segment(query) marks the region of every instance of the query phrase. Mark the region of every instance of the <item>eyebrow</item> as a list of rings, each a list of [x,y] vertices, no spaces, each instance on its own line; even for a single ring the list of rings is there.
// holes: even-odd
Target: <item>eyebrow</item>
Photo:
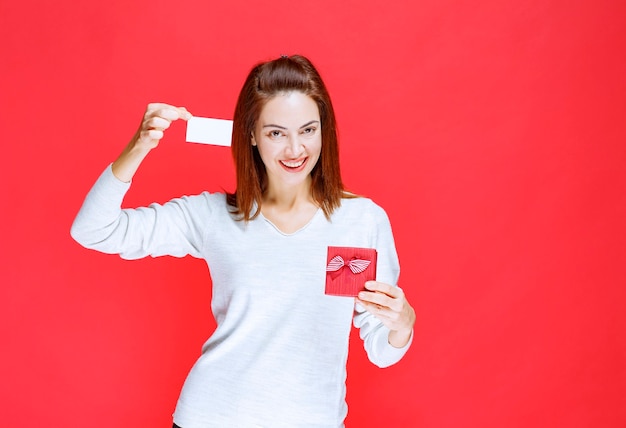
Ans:
[[[278,128],[283,130],[287,130],[287,128],[279,125],[273,124],[266,124],[268,125],[264,125],[263,128],[270,128],[270,127],[274,128]],[[313,124],[319,124],[319,121],[317,120],[313,120],[306,123],[299,128],[300,129],[304,128]]]

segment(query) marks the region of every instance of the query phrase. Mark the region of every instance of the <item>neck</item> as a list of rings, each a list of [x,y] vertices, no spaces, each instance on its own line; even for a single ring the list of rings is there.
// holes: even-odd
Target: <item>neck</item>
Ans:
[[[303,183],[295,186],[270,186],[263,197],[263,203],[261,209],[263,216],[268,220],[279,230],[284,233],[294,233],[304,227],[311,221],[318,209],[318,207],[311,195],[310,176],[309,179]]]
[[[263,197],[263,206],[272,206],[276,209],[283,211],[288,211],[309,204],[315,204],[311,195],[311,178],[309,177],[302,185],[293,186],[272,184],[271,182]]]

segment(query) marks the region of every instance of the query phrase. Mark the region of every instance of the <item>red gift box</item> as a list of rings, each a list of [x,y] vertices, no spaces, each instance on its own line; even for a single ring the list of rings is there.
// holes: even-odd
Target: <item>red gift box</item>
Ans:
[[[364,285],[366,281],[375,280],[376,276],[377,250],[370,248],[344,247],[328,247],[326,274],[325,294],[330,295],[356,297],[360,291],[365,289]]]

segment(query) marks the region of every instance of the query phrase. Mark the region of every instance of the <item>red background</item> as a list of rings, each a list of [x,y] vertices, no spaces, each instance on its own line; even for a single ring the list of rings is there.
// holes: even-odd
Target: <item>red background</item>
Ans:
[[[413,348],[399,364],[383,371],[367,363],[359,340],[352,341],[348,371],[349,427],[626,427],[626,225],[626,6],[620,1],[374,1],[172,2],[158,1],[58,2],[1,0],[0,125],[4,154],[0,174],[2,194],[0,319],[2,423],[8,426],[33,427],[167,427],[182,382],[214,324],[209,312],[210,286],[206,267],[199,260],[166,258],[130,262],[82,249],[68,237],[70,224],[92,182],[130,139],[148,102],[160,101],[183,105],[197,115],[230,118],[243,78],[254,63],[288,52],[309,55],[327,81],[338,113],[343,171],[349,189],[373,198],[389,212],[402,265],[401,283],[418,314]],[[233,170],[228,149],[183,143],[184,125],[176,124],[139,172],[126,204],[143,204],[184,194],[233,188]]]

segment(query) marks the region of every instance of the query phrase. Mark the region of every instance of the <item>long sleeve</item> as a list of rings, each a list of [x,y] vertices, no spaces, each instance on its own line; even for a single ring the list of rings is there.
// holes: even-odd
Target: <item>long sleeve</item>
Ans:
[[[372,315],[365,311],[361,305],[357,305],[355,310],[354,323],[355,327],[359,328],[359,335],[364,342],[364,346],[370,361],[377,366],[383,368],[391,366],[401,360],[408,350],[412,342],[413,334],[407,344],[401,348],[396,348],[389,344],[388,337],[390,330]]]
[[[357,304],[355,310],[353,321],[355,327],[359,328],[359,334],[364,343],[364,347],[370,361],[379,367],[388,367],[398,362],[408,350],[412,342],[413,334],[407,344],[401,348],[394,348],[388,341],[389,329],[376,317],[365,310],[363,306]],[[378,252],[377,281],[397,286],[400,271],[398,259],[390,223],[386,214],[380,207],[376,206],[375,217],[375,234],[373,238],[373,243]]]
[[[71,227],[71,236],[84,247],[111,254],[117,254],[126,259],[135,259],[150,256],[155,257],[165,255],[180,257],[187,255],[199,257],[204,241],[202,223],[207,224],[211,211],[208,202],[209,194],[174,199],[162,205],[153,203],[148,207],[132,209],[121,209],[121,203],[131,184],[122,182],[114,176],[110,164],[96,182],[88,194]]]

